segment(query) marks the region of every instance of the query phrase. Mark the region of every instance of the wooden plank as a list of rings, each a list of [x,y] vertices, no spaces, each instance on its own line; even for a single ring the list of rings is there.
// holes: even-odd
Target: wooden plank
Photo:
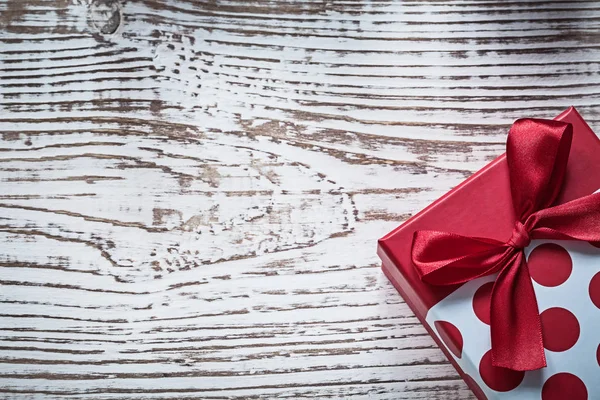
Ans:
[[[474,398],[378,268],[374,241],[502,152],[507,126],[521,116],[551,117],[574,104],[593,126],[600,118],[599,34],[600,8],[595,1],[501,1],[293,0],[251,1],[131,0],[4,0],[0,5],[0,388],[2,398],[144,398],[449,399]]]

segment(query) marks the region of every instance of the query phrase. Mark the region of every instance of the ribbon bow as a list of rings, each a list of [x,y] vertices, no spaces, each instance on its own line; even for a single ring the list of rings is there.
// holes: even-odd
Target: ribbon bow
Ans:
[[[551,208],[560,191],[565,175],[572,139],[572,124],[558,121],[535,119],[522,119],[516,121],[509,132],[506,151],[513,205],[517,218],[511,237],[505,242],[484,238],[462,236],[451,233],[432,231],[415,231],[412,246],[412,260],[422,280],[432,285],[456,285],[487,275],[498,273],[491,295],[491,323],[492,365],[522,371],[535,370],[546,366],[539,311],[524,251],[532,239],[561,239],[591,241],[600,241],[600,193],[586,196]]]

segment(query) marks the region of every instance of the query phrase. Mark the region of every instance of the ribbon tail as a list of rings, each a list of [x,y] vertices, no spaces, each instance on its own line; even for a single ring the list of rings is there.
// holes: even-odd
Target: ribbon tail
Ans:
[[[502,367],[520,371],[534,370],[547,366],[544,351],[540,317],[537,302],[529,272],[523,252],[519,251],[500,273],[493,288],[491,303],[491,324],[492,364],[497,367]]]

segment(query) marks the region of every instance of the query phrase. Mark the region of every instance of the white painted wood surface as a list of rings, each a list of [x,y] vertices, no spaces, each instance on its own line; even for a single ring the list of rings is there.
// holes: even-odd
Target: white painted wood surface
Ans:
[[[519,116],[551,117],[574,104],[594,128],[600,117],[599,37],[600,7],[596,1],[251,0],[0,0],[0,398],[81,398],[324,399],[460,399],[473,397],[381,272],[375,248],[379,238],[502,152],[506,129]]]

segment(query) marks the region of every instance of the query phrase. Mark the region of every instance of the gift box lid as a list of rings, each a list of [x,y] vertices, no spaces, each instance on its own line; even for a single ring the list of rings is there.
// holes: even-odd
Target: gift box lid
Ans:
[[[384,262],[394,265],[405,283],[403,292],[416,314],[424,315],[434,305],[456,290],[458,286],[433,286],[421,281],[411,261],[411,245],[414,232],[418,230],[432,230],[453,232],[461,235],[491,238],[505,242],[510,236],[514,226],[515,217],[511,198],[508,168],[505,153],[414,216],[390,233],[379,240],[378,253]],[[554,119],[573,124],[573,138],[564,186],[555,204],[560,204],[592,193],[600,187],[600,158],[600,140],[572,106]]]

